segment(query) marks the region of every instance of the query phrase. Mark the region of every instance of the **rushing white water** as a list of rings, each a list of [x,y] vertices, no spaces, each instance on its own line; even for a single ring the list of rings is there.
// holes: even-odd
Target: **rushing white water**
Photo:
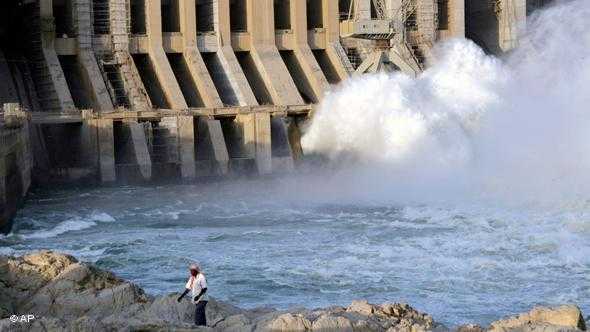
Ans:
[[[436,63],[416,79],[399,74],[376,74],[349,80],[326,96],[302,140],[305,152],[322,154],[339,163],[354,161],[354,172],[344,172],[347,178],[360,183],[367,181],[378,188],[381,195],[419,201],[481,199],[515,203],[569,203],[588,198],[590,193],[590,34],[590,1],[579,0],[562,2],[530,18],[527,31],[520,48],[502,60],[487,55],[471,41],[453,40],[438,46],[435,52]]]
[[[68,232],[82,230],[90,228],[96,226],[98,222],[113,222],[116,220],[108,214],[103,212],[101,213],[93,212],[88,216],[83,218],[79,217],[71,218],[64,221],[60,223],[53,228],[49,230],[42,230],[30,234],[22,235],[26,239],[37,239],[52,238]]]

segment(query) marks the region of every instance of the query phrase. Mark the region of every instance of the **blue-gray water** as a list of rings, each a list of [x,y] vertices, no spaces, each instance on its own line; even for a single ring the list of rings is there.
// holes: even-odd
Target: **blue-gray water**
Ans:
[[[142,186],[84,189],[65,189],[33,192],[16,220],[14,233],[0,239],[0,254],[20,254],[39,249],[52,249],[72,254],[135,282],[154,295],[182,290],[188,263],[196,259],[207,272],[211,295],[245,307],[270,306],[285,308],[296,306],[316,307],[337,304],[345,305],[354,299],[365,298],[373,302],[404,301],[433,315],[435,320],[451,325],[467,322],[487,323],[506,315],[527,310],[536,304],[578,303],[588,315],[590,307],[590,205],[543,211],[502,208],[478,205],[399,205],[364,201],[358,204],[340,203],[338,199],[318,199],[318,193],[289,193],[288,187],[302,186],[297,181],[276,179],[188,185]]]

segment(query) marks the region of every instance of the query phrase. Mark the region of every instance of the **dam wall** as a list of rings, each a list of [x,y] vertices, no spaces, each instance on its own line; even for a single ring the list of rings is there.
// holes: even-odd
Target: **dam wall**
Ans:
[[[417,76],[431,57],[430,50],[436,41],[457,37],[470,37],[490,53],[500,54],[516,46],[519,28],[525,23],[527,13],[540,6],[540,0],[291,0],[23,0],[0,2],[0,102],[7,110],[0,119],[9,125],[1,128],[2,214],[6,220],[28,188],[32,177],[37,184],[85,180],[104,183],[148,181],[167,179],[191,180],[199,177],[218,176],[267,175],[293,171],[304,155],[299,140],[306,122],[331,86],[358,74],[386,70],[398,70]]]
[[[0,233],[5,233],[9,231],[11,226],[11,221],[16,213],[18,206],[22,203],[27,192],[31,184],[31,172],[33,165],[33,158],[32,156],[27,115],[23,112],[17,104],[4,104],[4,108],[0,114]]]
[[[393,68],[415,75],[423,68],[435,41],[453,37],[474,36],[488,49],[507,50],[514,46],[516,26],[525,20],[525,0],[472,1],[456,0],[165,0],[26,0],[19,6],[2,5],[7,16],[24,18],[29,24],[0,25],[4,51],[9,59],[5,76],[11,77],[19,98],[5,102],[18,102],[30,113],[36,178],[65,180],[98,179],[103,182],[168,178],[190,179],[200,176],[250,173],[267,174],[292,169],[302,154],[295,134],[330,87],[355,74]],[[27,36],[25,42],[13,39],[19,34]],[[16,59],[25,65],[16,66],[9,63]]]
[[[119,181],[144,181],[163,178],[191,179],[200,176],[247,174],[269,174],[293,169],[295,159],[292,155],[288,129],[301,124],[332,83],[340,82],[350,76],[350,63],[339,41],[338,0],[298,1],[240,0],[39,0],[24,2],[18,13],[33,23],[31,28],[20,27],[31,37],[22,56],[28,63],[32,85],[27,90],[35,97],[38,107],[25,107],[31,114],[34,137],[35,172],[36,178],[65,181],[84,179],[98,179],[103,183]]]

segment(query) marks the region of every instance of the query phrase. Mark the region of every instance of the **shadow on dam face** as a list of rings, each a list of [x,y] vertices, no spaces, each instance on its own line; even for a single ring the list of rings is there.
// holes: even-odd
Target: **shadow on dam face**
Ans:
[[[81,165],[81,146],[80,137],[81,125],[77,124],[59,124],[57,125],[49,125],[43,126],[43,131],[46,148],[50,159],[50,163],[53,169],[65,169],[75,167]]]
[[[274,15],[275,29],[291,29],[290,3],[290,0],[274,0]],[[293,0],[296,1],[302,1],[300,0]]]
[[[10,232],[12,225],[12,220],[16,213],[17,209],[23,202],[23,185],[20,170],[18,165],[16,153],[10,153],[4,156],[5,172],[6,172],[3,180],[4,184],[4,188],[0,188],[6,192],[0,197],[5,199],[0,201],[0,234],[6,234]]]
[[[146,28],[145,4],[145,0],[130,0],[130,15],[129,20],[131,33],[134,34],[142,35],[146,34],[147,29]]]
[[[243,71],[246,76],[248,82],[253,91],[257,101],[261,105],[272,105],[273,103],[272,98],[258,69],[250,52],[246,51],[239,51],[235,53],[239,63]]]
[[[197,18],[197,32],[210,32],[215,30],[215,21],[214,23],[215,14],[214,1],[208,0],[196,0],[195,5]]]
[[[162,28],[162,32],[180,32],[179,9],[179,1],[183,0],[161,0],[161,14]]]
[[[233,117],[219,119],[230,160],[230,167],[233,173],[239,175],[254,175],[256,171],[256,167],[253,150],[252,143],[246,142],[244,126],[234,117]]]
[[[312,50],[314,56],[326,78],[330,84],[337,84],[341,81],[336,69],[329,58],[326,50],[320,49]]]
[[[155,72],[152,62],[147,54],[133,54],[132,56],[143,83],[146,89],[151,102],[155,107],[167,109],[170,108],[168,101],[167,101],[162,87]]]
[[[314,92],[307,76],[304,72],[293,50],[281,50],[280,53],[281,57],[287,68],[297,88],[299,93],[306,104],[310,104],[317,103],[318,99]]]
[[[247,0],[230,0],[230,27],[231,31],[236,32],[243,32],[248,30],[247,11]]]
[[[307,26],[308,30],[323,28],[324,27],[323,22],[323,1],[313,0],[306,0],[307,2],[306,12],[307,16]]]
[[[76,55],[59,55],[58,57],[70,92],[75,105],[79,109],[89,109],[93,107],[93,103],[85,76],[80,63]]]
[[[74,10],[72,1],[68,0],[64,0],[60,1],[52,1],[55,31],[57,36],[61,36],[65,35],[74,37],[75,33],[73,16]]]
[[[182,93],[189,107],[204,107],[205,105],[196,85],[191,75],[185,59],[181,53],[167,53],[167,57]]]
[[[203,60],[222,101],[224,105],[235,106],[239,106],[239,101],[238,97],[236,93],[232,87],[230,79],[223,67],[217,54],[213,52],[204,52],[202,55]]]

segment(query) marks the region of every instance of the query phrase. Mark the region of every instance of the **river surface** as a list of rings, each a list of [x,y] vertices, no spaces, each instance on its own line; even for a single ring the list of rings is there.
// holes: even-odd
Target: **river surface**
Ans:
[[[105,188],[69,188],[33,192],[16,220],[13,233],[0,239],[0,254],[21,254],[40,249],[52,249],[72,254],[84,261],[92,262],[140,285],[153,295],[183,290],[189,262],[197,260],[207,273],[211,296],[245,307],[268,306],[283,308],[304,306],[310,308],[335,304],[346,305],[354,299],[364,298],[373,302],[402,301],[433,315],[435,320],[451,325],[469,322],[484,324],[507,315],[528,310],[535,304],[577,303],[590,315],[590,207],[588,203],[556,209],[540,210],[514,209],[479,205],[395,204],[366,200],[359,203],[342,202],[338,199],[320,199],[321,193],[290,192],[289,188],[306,186],[295,179],[269,179],[188,185],[132,186]]]

